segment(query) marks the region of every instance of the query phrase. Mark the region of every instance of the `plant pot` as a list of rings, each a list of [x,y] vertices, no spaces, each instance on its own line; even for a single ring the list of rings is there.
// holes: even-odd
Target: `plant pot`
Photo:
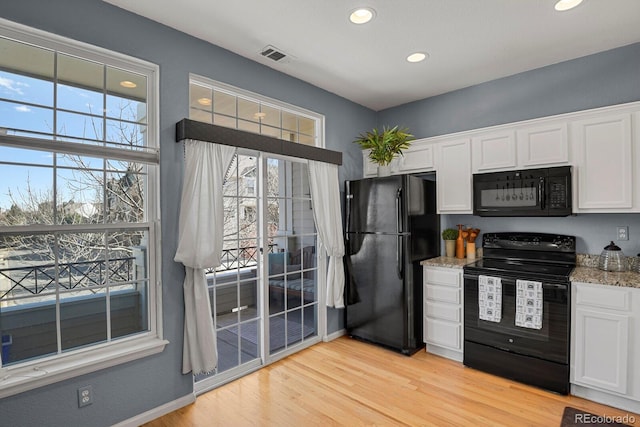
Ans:
[[[455,255],[456,241],[454,240],[445,240],[445,251],[446,257],[454,257]]]
[[[377,169],[378,178],[379,177],[386,177],[391,175],[391,169],[389,165],[379,165]]]

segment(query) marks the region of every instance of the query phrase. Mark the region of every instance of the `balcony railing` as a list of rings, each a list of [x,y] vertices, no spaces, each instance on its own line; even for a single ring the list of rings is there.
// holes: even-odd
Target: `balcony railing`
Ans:
[[[237,269],[251,266],[257,264],[257,260],[259,249],[257,246],[247,246],[247,247],[227,249],[224,249],[221,258],[221,265],[215,268],[210,268],[205,270],[205,273],[212,273]],[[270,244],[268,247],[267,253],[273,253],[274,251],[275,244]]]
[[[81,288],[99,287],[106,285],[106,278],[109,277],[110,282],[129,282],[134,280],[134,263],[135,257],[125,257],[106,260],[100,260],[65,263],[58,264],[58,282],[61,288],[69,290]],[[14,293],[37,295],[55,287],[56,277],[56,263],[43,265],[24,266],[0,269],[0,279],[8,280],[9,286],[0,290],[0,299]]]

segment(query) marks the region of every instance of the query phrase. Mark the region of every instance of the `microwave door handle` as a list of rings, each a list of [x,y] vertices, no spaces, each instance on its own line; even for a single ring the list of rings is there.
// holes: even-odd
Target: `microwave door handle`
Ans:
[[[546,207],[546,203],[545,199],[546,199],[545,189],[546,185],[544,177],[540,177],[538,185],[538,195],[540,203],[540,209],[545,211]]]

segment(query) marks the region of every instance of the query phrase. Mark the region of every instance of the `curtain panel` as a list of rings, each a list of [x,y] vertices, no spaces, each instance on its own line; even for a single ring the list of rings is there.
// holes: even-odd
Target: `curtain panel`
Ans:
[[[185,265],[185,279],[183,284],[185,311],[183,355],[183,374],[191,372],[195,375],[212,372],[217,367],[217,354],[216,335],[214,327],[205,274],[205,268],[214,268],[220,265],[223,243],[223,190],[224,178],[236,152],[234,147],[193,140],[185,140],[185,169],[180,209],[178,246],[174,260]]]
[[[337,308],[344,308],[344,289],[345,283],[343,257],[345,252],[344,247],[340,199],[339,192],[338,165],[309,160],[309,177],[312,202],[314,207],[313,212],[318,234],[326,250],[329,257],[327,276],[327,297],[326,302],[327,306]]]

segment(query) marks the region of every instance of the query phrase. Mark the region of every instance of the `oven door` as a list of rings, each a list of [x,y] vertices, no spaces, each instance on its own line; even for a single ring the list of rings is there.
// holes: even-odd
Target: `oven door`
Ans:
[[[516,326],[515,320],[516,312],[516,279],[536,280],[535,279],[501,274],[493,277],[500,277],[502,285],[502,316],[500,322],[493,322],[479,319],[478,296],[478,274],[464,274],[464,313],[465,318],[464,331],[465,340],[511,352],[565,364],[569,364],[569,353],[568,349],[570,320],[569,315],[569,284],[562,282],[543,281],[543,316],[541,329],[533,329]]]

